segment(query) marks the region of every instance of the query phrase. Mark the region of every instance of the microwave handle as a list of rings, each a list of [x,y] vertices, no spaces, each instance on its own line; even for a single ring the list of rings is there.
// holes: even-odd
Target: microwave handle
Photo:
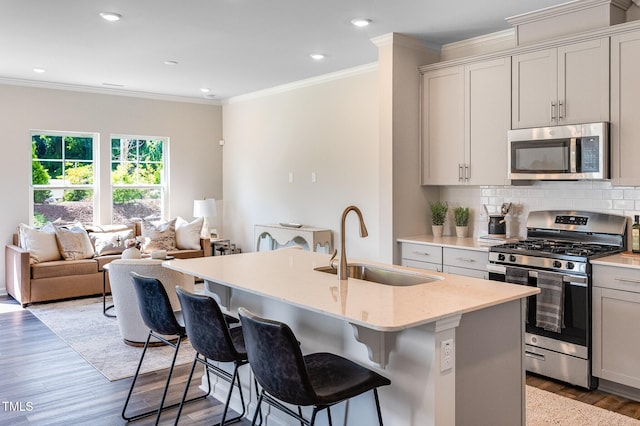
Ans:
[[[570,141],[570,148],[569,146],[570,151],[569,156],[570,154],[570,172],[572,173],[576,173],[577,171],[577,139],[575,138],[571,138]]]

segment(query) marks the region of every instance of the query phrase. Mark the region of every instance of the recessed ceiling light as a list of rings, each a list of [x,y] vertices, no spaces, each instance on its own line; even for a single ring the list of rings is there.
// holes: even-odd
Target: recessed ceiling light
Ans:
[[[359,27],[365,27],[369,25],[370,25],[371,21],[370,19],[362,18],[354,18],[356,19],[352,19],[351,22],[354,26]]]
[[[313,53],[315,54],[310,54],[310,57],[313,59],[318,61],[324,59],[326,55],[318,53]]]
[[[42,68],[33,68],[33,71],[37,73],[42,73],[46,72],[46,69]]]
[[[163,64],[168,65],[177,65],[178,63],[177,61],[169,60],[163,62],[165,63]]]
[[[202,88],[199,90],[203,93],[208,93],[212,90],[208,88]]]
[[[107,12],[101,12],[100,15],[104,20],[111,21],[111,22],[118,21],[122,18],[122,15],[118,14],[119,13]]]

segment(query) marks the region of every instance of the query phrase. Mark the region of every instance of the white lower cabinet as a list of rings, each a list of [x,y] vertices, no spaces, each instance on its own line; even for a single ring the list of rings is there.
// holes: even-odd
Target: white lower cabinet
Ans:
[[[595,264],[593,268],[593,357],[592,372],[594,376],[617,383],[640,389],[640,269],[599,265]]]
[[[429,270],[485,279],[488,279],[488,273],[486,268],[488,263],[488,252],[461,248],[455,248],[424,244],[401,242],[401,262],[402,266],[406,266]]]
[[[401,250],[402,266],[413,267],[433,271],[442,272],[442,247],[438,246],[410,243],[401,243]]]
[[[482,251],[443,247],[443,272],[448,273],[484,279],[488,279],[488,273],[487,269],[488,259],[488,252]]]

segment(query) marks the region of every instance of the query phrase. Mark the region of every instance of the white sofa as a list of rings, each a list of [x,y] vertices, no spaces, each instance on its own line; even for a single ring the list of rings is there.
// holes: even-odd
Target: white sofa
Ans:
[[[175,290],[175,286],[180,286],[190,291],[194,291],[194,277],[163,267],[162,260],[150,259],[119,259],[111,262],[107,265],[116,317],[124,343],[134,346],[144,345],[148,335],[149,329],[144,323],[139,312],[137,298],[130,273],[135,272],[144,276],[157,278],[161,281],[168,295],[174,311],[180,311],[180,304]],[[157,342],[157,339],[152,338],[151,342]]]

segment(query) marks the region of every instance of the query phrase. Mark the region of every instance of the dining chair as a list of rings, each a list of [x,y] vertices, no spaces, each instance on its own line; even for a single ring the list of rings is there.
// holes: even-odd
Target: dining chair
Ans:
[[[254,426],[263,401],[295,418],[303,424],[314,425],[317,413],[326,408],[330,426],[332,424],[330,407],[366,392],[373,390],[379,424],[383,424],[377,388],[391,384],[389,379],[352,361],[337,355],[323,352],[303,355],[293,331],[284,323],[260,317],[243,308],[239,308],[239,316],[243,331],[248,359],[254,375],[261,387],[257,408],[251,424]],[[303,418],[300,406],[313,406],[310,419]],[[297,413],[282,403],[299,406]]]

